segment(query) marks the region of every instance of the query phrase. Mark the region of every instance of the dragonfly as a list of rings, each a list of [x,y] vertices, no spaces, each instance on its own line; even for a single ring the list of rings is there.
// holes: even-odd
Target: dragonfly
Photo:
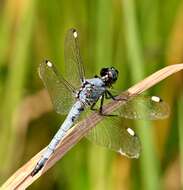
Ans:
[[[101,115],[104,117],[99,126],[97,126],[87,133],[86,137],[97,144],[106,147],[130,158],[138,158],[141,150],[141,144],[138,136],[133,129],[122,123],[122,118],[129,119],[145,119],[154,120],[167,118],[169,114],[169,105],[157,96],[151,96],[139,95],[132,97],[124,93],[123,104],[117,109],[113,115],[106,116],[103,112],[104,101],[111,99],[111,101],[121,101],[111,91],[114,83],[118,80],[119,71],[113,67],[106,67],[101,69],[99,77],[98,74],[92,78],[88,79],[85,78],[85,72],[80,53],[78,33],[76,29],[72,28],[67,31],[65,39],[64,48],[65,64],[66,76],[63,76],[52,62],[48,60],[42,62],[39,67],[39,75],[47,89],[56,112],[63,115],[67,114],[65,121],[61,125],[59,129],[49,144],[36,165],[31,174],[33,176],[42,169],[47,161],[54,153],[57,146],[63,139],[69,130],[79,119],[81,114],[87,110],[97,111]]]

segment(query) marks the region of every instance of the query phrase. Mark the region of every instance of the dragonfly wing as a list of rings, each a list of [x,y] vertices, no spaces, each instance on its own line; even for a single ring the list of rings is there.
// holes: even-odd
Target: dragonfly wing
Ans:
[[[82,81],[83,83],[84,79],[84,68],[83,66],[81,57],[80,52],[78,38],[78,33],[76,30],[76,29],[71,28],[67,33],[65,39],[64,53],[65,57],[65,67],[67,76],[67,80],[72,84],[74,84],[74,86],[79,87]]]
[[[48,91],[52,101],[55,111],[60,114],[64,114],[68,113],[69,110],[73,104],[74,100],[75,101],[73,96],[72,95],[75,91],[74,87],[64,79],[57,69],[54,65],[54,64],[49,61],[45,61],[41,63],[39,69],[39,75]]]
[[[168,117],[170,112],[169,105],[158,97],[156,96],[151,96],[137,95],[139,96],[130,97],[126,96],[126,99],[122,105],[118,110],[116,110],[114,114],[116,114],[122,117],[129,119],[144,119],[153,120],[164,119]]]
[[[106,118],[97,126],[90,131],[89,132],[86,136],[89,140],[101,146],[103,146],[110,149],[115,151],[130,158],[138,158],[140,154],[141,148],[141,144],[139,139],[134,130],[131,128],[126,127],[122,121],[122,119],[118,117],[113,117],[109,119],[108,117],[104,117]]]

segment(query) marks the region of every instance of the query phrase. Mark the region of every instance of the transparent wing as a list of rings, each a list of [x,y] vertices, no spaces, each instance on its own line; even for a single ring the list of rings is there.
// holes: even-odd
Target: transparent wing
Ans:
[[[72,93],[75,93],[75,91],[74,87],[63,78],[58,71],[54,65],[49,61],[44,61],[44,62],[40,64],[39,71],[39,75],[48,91],[52,101],[55,111],[60,114],[64,114],[68,113],[69,110],[73,104],[74,100],[75,101]]]
[[[84,79],[84,69],[81,58],[79,46],[78,39],[78,33],[76,30],[76,29],[71,28],[67,33],[65,39],[65,46],[64,50],[65,60],[65,65],[67,77],[67,80],[72,84],[77,87],[80,87],[82,81],[83,83]]]
[[[131,128],[126,127],[121,118],[117,117],[115,117],[109,118],[105,116],[105,119],[97,126],[88,133],[86,137],[91,141],[101,146],[103,146],[110,149],[115,151],[130,158],[138,158],[140,154],[141,148],[141,144],[139,139],[134,130]]]
[[[164,119],[168,117],[170,112],[169,105],[158,97],[156,96],[151,96],[137,95],[139,96],[129,97],[127,96],[123,98],[127,100],[123,101],[125,102],[120,108],[113,113],[125,118],[130,119],[144,119],[153,120]]]

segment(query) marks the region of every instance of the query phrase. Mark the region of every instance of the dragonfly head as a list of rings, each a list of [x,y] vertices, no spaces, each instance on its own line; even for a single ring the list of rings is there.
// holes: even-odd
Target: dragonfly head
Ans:
[[[118,77],[118,72],[119,74],[118,70],[113,67],[109,68],[102,68],[100,72],[100,75],[102,79],[106,86],[110,86],[114,83],[115,83]]]

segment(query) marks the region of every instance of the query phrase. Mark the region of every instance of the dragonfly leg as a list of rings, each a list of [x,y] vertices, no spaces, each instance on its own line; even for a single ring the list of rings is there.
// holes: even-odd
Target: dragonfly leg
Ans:
[[[105,98],[107,99],[111,99],[116,100],[116,98],[114,97],[117,97],[113,95],[109,92],[111,91],[106,90],[105,93]]]
[[[127,99],[126,97],[118,98],[117,99],[117,95],[115,95],[111,94],[111,92],[107,90],[106,90],[105,94],[105,98],[108,99],[112,99],[116,101],[128,100]]]
[[[96,110],[95,106],[98,100],[97,98],[96,102],[93,103],[90,108],[92,111],[96,111],[97,109]]]
[[[104,95],[102,95],[100,104],[99,113],[102,114],[103,110],[104,97]]]

